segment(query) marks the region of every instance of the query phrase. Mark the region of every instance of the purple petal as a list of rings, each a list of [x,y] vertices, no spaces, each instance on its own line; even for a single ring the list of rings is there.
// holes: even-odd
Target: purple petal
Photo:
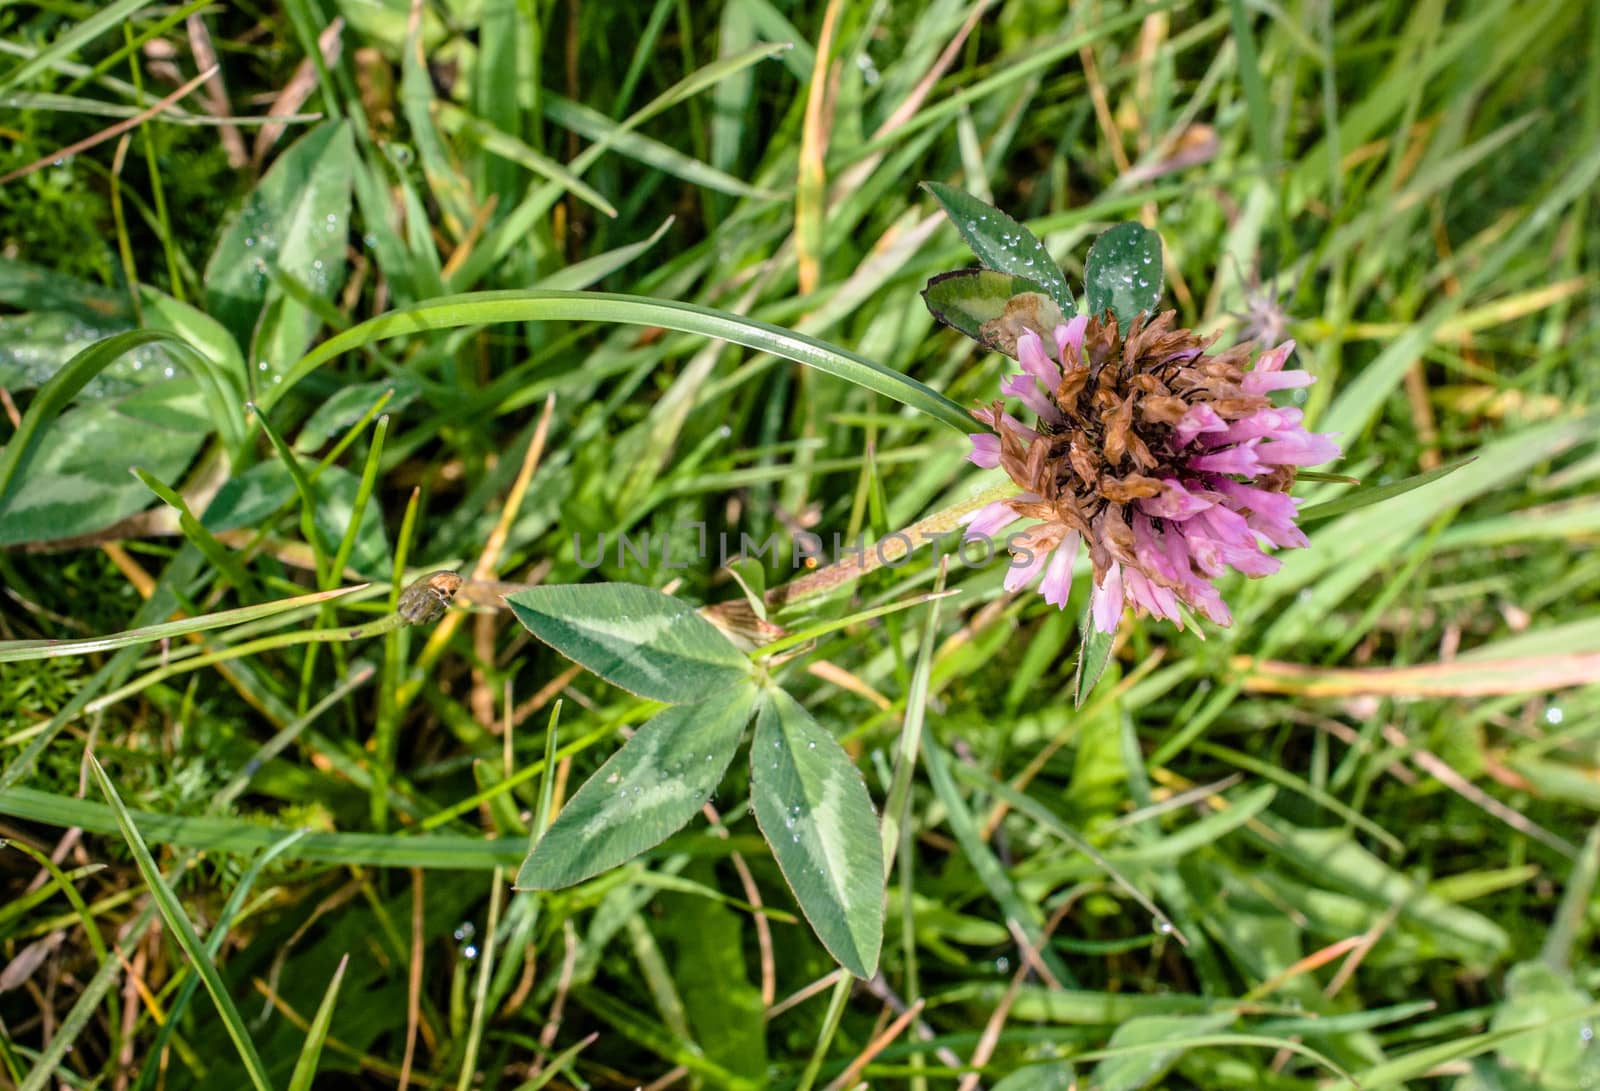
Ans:
[[[1139,510],[1154,517],[1182,520],[1213,506],[1213,502],[1191,492],[1176,480],[1171,478],[1162,480],[1162,491],[1157,497],[1143,498],[1138,501]]]
[[[1141,566],[1167,580],[1178,581],[1187,577],[1190,569],[1185,555],[1176,561],[1166,552],[1164,537],[1154,526],[1150,518],[1141,514],[1133,517],[1132,526],[1135,542],[1135,556]]]
[[[1019,517],[1006,501],[995,501],[963,517],[961,521],[967,528],[964,535],[964,540],[992,539],[998,532],[1017,520]]]
[[[1248,395],[1262,395],[1276,390],[1309,386],[1315,382],[1315,377],[1302,369],[1277,372],[1252,371],[1244,375],[1240,388]]]
[[[1259,410],[1246,417],[1231,423],[1225,431],[1204,437],[1207,441],[1219,446],[1228,443],[1234,443],[1291,432],[1298,429],[1303,418],[1302,411],[1292,408]]]
[[[1220,595],[1211,584],[1201,584],[1186,590],[1185,600],[1206,618],[1221,627],[1231,625],[1232,616]]]
[[[1190,407],[1173,429],[1173,442],[1176,448],[1183,448],[1197,435],[1203,432],[1218,432],[1226,430],[1227,425],[1209,405],[1201,403]]]
[[[1023,424],[1020,420],[1007,411],[1001,416],[1005,425],[1011,432],[1020,436],[1024,443],[1030,443],[1039,437],[1039,433],[1034,429]]]
[[[1005,379],[1000,386],[1003,394],[1019,398],[1037,417],[1053,424],[1060,424],[1064,422],[1064,418],[1054,403],[1031,375],[1024,373],[1018,373]]]
[[[984,469],[998,468],[1000,461],[1001,449],[999,436],[989,433],[968,434],[973,448],[967,457],[970,462]]]
[[[1045,566],[1051,551],[1034,548],[1028,548],[1024,558],[1020,558],[1014,553],[1003,580],[1005,590],[1013,592],[1023,589],[1031,583]]]
[[[1075,532],[1069,532],[1055,549],[1045,573],[1040,589],[1047,603],[1064,609],[1067,604],[1072,581],[1072,570],[1079,546],[1079,535]]]
[[[1115,633],[1123,608],[1124,592],[1121,565],[1112,562],[1101,585],[1095,589],[1092,598],[1092,611],[1096,628],[1102,633]]]
[[[1152,616],[1181,622],[1181,615],[1177,612],[1176,598],[1170,590],[1153,583],[1141,572],[1129,568],[1123,575],[1128,599]]]
[[[1290,339],[1272,349],[1265,352],[1258,357],[1253,366],[1253,373],[1267,373],[1279,371],[1292,353],[1296,346],[1296,342]]]
[[[1058,351],[1058,357],[1064,364],[1081,365],[1082,347],[1088,319],[1088,315],[1078,315],[1065,324],[1057,326],[1053,332]]]
[[[1261,462],[1256,453],[1256,440],[1243,445],[1212,452],[1190,458],[1187,462],[1189,469],[1225,474],[1234,474],[1246,477],[1254,477],[1261,473]]]
[[[1281,465],[1314,466],[1339,458],[1341,452],[1339,445],[1328,435],[1299,431],[1283,435],[1256,448],[1261,463],[1265,465]]]
[[[1061,369],[1048,358],[1041,339],[1037,333],[1030,330],[1024,332],[1017,340],[1018,359],[1024,371],[1035,378],[1048,390],[1054,390],[1061,380]]]
[[[1246,509],[1270,521],[1292,523],[1296,517],[1299,501],[1285,493],[1263,489],[1226,478],[1216,478],[1214,484],[1215,488],[1233,502],[1230,506],[1236,510]]]

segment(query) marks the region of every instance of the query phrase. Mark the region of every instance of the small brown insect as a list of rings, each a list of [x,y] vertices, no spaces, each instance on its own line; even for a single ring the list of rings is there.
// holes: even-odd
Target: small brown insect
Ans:
[[[403,591],[397,603],[397,613],[410,625],[428,624],[440,618],[451,604],[456,593],[463,581],[454,571],[436,571],[415,581]]]

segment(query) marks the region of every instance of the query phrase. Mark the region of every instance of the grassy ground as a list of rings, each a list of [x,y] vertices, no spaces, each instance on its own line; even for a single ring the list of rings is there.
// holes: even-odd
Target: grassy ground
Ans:
[[[368,590],[153,643],[60,658],[0,652],[0,1087],[280,1087],[329,1087],[1259,1087],[1580,1088],[1600,1080],[1592,1039],[1600,701],[1600,498],[1595,495],[1600,7],[1575,2],[1125,3],[434,0],[411,28],[403,0],[167,5],[127,0],[0,8],[0,175],[43,164],[0,185],[0,441],[80,349],[105,345],[0,514],[0,640],[79,639],[371,580]],[[1001,568],[949,570],[957,596],[826,634],[788,669],[788,688],[852,750],[880,804],[909,725],[925,725],[878,977],[849,987],[805,924],[754,826],[739,762],[703,819],[638,862],[555,894],[509,890],[545,790],[565,800],[642,718],[639,702],[569,665],[495,608],[497,582],[632,580],[708,603],[740,596],[715,556],[674,571],[610,556],[589,572],[596,535],[712,532],[886,534],[978,489],[960,434],[849,381],[757,350],[777,343],[737,320],[752,349],[682,331],[683,311],[530,297],[493,316],[465,292],[590,288],[705,306],[842,346],[968,404],[993,397],[1003,360],[932,324],[917,293],[930,276],[971,260],[919,180],[950,181],[1024,218],[1077,281],[1088,240],[1110,222],[1140,217],[1165,239],[1170,302],[1185,323],[1233,337],[1288,332],[1319,379],[1305,407],[1346,449],[1342,472],[1379,484],[1471,457],[1451,475],[1388,503],[1321,520],[1276,577],[1225,588],[1238,622],[1204,635],[1128,624],[1106,678],[1081,710],[1072,703],[1075,615],[1000,589]],[[432,626],[347,639],[391,608],[395,572],[470,575],[457,609]],[[919,558],[819,610],[824,619],[928,592],[938,572]],[[401,328],[295,367],[312,345],[377,314],[416,304],[448,329]],[[220,71],[161,113],[72,155],[61,152],[177,92],[215,63]]]

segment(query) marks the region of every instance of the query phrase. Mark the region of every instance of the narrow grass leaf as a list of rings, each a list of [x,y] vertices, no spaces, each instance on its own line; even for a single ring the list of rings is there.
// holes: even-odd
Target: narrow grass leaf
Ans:
[[[7,662],[89,654],[242,624],[329,601],[363,590],[367,584],[353,586],[298,596],[125,631],[111,635],[73,640],[32,640],[0,642],[0,662]]]
[[[823,945],[846,970],[861,979],[876,972],[882,939],[884,906],[884,867],[877,819],[862,775],[835,738],[786,692],[770,688],[764,695],[751,748],[751,791],[754,814],[791,891]]]
[[[288,1087],[288,1091],[311,1091],[316,1074],[322,1050],[334,1015],[341,982],[348,964],[347,954],[340,961],[326,990],[307,1033],[305,1042],[295,1064]]]
[[[1067,316],[1076,314],[1074,299],[1063,272],[1044,246],[1030,231],[1007,214],[956,188],[942,183],[929,181],[922,183],[945,210],[951,221],[985,268],[1026,278],[1043,286]]]
[[[986,890],[999,906],[1008,924],[1014,923],[1037,949],[1043,963],[1062,984],[1073,985],[1074,978],[1055,952],[1043,942],[1042,920],[1037,906],[1022,898],[1010,875],[987,843],[971,808],[960,793],[950,770],[950,758],[933,737],[925,736],[923,740],[924,760],[935,795],[946,811],[948,824],[960,850]]]
[[[1575,1039],[1581,1032],[1575,1024],[1600,1017],[1600,1004],[1592,1004],[1586,1007],[1577,1008],[1541,1022],[1494,1030],[1476,1035],[1458,1035],[1444,1042],[1427,1046],[1380,1063],[1329,1087],[1329,1091],[1380,1091],[1385,1088],[1404,1087],[1408,1081],[1416,1081],[1442,1065],[1457,1063],[1515,1042],[1522,1037],[1551,1031],[1564,1026]]]
[[[521,140],[504,132],[456,107],[443,102],[436,104],[435,113],[442,127],[447,131],[476,143],[486,151],[523,167],[533,173],[552,181],[609,217],[616,217],[617,211],[614,205],[563,165],[534,150]]]
[[[655,231],[646,238],[568,265],[541,278],[532,286],[543,289],[578,290],[587,288],[629,264],[656,244],[673,224],[674,217],[669,216]]]
[[[179,362],[194,371],[213,416],[219,419],[231,417],[228,400],[212,365],[179,337],[161,330],[132,330],[105,338],[80,351],[39,389],[16,430],[0,454],[0,517],[6,513],[8,503],[21,484],[22,476],[45,439],[47,427],[93,378],[123,355],[141,346],[159,343],[171,348]],[[126,458],[126,451],[106,452],[106,457]]]
[[[1355,489],[1334,499],[1306,507],[1297,514],[1301,523],[1335,516],[1389,500],[1454,472],[1474,461],[1476,456],[1469,456],[1420,474],[1410,476],[1398,481],[1362,489]]]
[[[517,889],[554,889],[569,886],[627,862],[680,830],[712,796],[730,764],[755,704],[755,687],[743,684],[699,703],[668,708],[645,723],[572,797],[520,867],[515,884]]]
[[[295,845],[291,860],[383,867],[458,870],[483,870],[518,864],[526,850],[512,841],[460,836],[347,833],[309,833]],[[135,825],[150,843],[186,846],[216,853],[246,854],[266,849],[278,842],[286,832],[251,819],[131,812]],[[66,829],[80,826],[90,833],[115,834],[120,828],[118,816],[105,805],[29,788],[7,787],[0,791],[0,814]]]
[[[546,90],[543,101],[545,114],[555,123],[593,141],[604,141],[617,152],[696,186],[733,196],[750,198],[759,202],[775,201],[782,195],[758,188],[671,146],[638,133],[620,129],[619,123],[591,108]]]
[[[75,21],[67,21],[65,28],[50,44],[28,59],[0,77],[0,92],[25,84],[36,76],[53,68],[98,36],[123,25],[137,12],[151,4],[154,0],[118,0],[97,11],[92,9]]]
[[[118,828],[125,839],[166,925],[212,997],[229,1036],[234,1042],[251,1083],[259,1091],[272,1091],[264,1066],[239,1012],[174,892],[167,883],[109,777],[92,754],[86,757],[90,770],[115,817]]]
[[[249,862],[204,939],[206,956],[214,960],[220,953],[233,925],[262,871],[274,860],[306,834],[302,829],[286,834]],[[150,1046],[150,1055],[159,1056],[180,1025],[191,1000],[200,983],[199,975],[191,974],[186,976],[168,1005],[166,1015]],[[133,1091],[155,1086],[160,1072],[158,1064],[143,1069]]]
[[[1019,1068],[993,1085],[993,1091],[1074,1091],[1077,1087],[1075,1069],[1068,1061],[1049,1060]]]

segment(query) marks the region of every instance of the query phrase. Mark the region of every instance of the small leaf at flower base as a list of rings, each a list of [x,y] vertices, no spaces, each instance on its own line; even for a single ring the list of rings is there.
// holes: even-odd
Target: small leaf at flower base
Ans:
[[[522,864],[515,883],[517,889],[554,889],[569,886],[622,864],[658,844],[683,827],[708,800],[724,776],[754,707],[756,690],[746,684],[726,690],[699,703],[668,708],[649,720],[578,790]]]
[[[785,691],[774,689],[764,695],[751,748],[751,804],[762,831],[797,902],[823,945],[844,968],[861,979],[876,972],[883,931],[884,869],[877,818],[861,774],[837,740]]]
[[[1306,507],[1297,514],[1300,523],[1333,517],[1389,500],[1454,472],[1474,461],[1474,456],[1460,459],[1429,471],[1389,483],[1352,491],[1328,501]],[[1303,470],[1299,476],[1309,476]]]
[[[1081,707],[1101,678],[1109,663],[1116,634],[1101,632],[1093,621],[1092,598],[1079,621],[1080,645],[1075,674],[1074,695],[1076,707]]]
[[[1126,332],[1139,312],[1154,313],[1159,302],[1163,284],[1162,248],[1159,235],[1136,222],[1128,222],[1117,226],[1100,235],[1090,249],[1085,266],[1085,291],[1089,313],[1099,317],[1109,308],[1116,316],[1120,329]]]
[[[643,698],[677,704],[698,703],[751,677],[751,661],[692,606],[652,588],[626,583],[534,587],[505,596],[517,619],[545,643],[612,684]]]
[[[992,349],[1015,358],[1017,336],[1030,329],[1048,339],[1055,327],[1066,320],[1062,310],[1040,284],[1025,278],[990,270],[962,270],[933,277],[922,294],[929,310],[936,319]]]
[[[1026,228],[1005,213],[962,191],[941,183],[924,181],[923,186],[938,200],[957,229],[985,268],[1026,278],[1042,286],[1069,318],[1077,313],[1073,297],[1063,272],[1041,242]]]

